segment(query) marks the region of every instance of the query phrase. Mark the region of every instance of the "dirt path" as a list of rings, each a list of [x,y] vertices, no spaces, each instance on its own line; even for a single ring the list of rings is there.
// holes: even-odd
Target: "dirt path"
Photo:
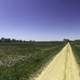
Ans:
[[[56,56],[49,64],[42,72],[35,80],[80,80],[79,71],[79,69],[74,56],[70,45],[69,42],[61,51],[57,56],[56,54]]]

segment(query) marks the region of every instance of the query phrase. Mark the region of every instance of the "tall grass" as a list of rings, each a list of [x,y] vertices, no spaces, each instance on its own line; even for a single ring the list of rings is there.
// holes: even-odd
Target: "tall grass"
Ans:
[[[55,56],[61,49],[64,45],[64,43],[62,42],[36,42],[36,43],[17,44],[13,43],[15,44],[8,43],[4,44],[0,44],[0,80],[30,80],[31,76],[32,76],[37,73],[38,70],[40,69],[54,57],[52,56]]]
[[[72,48],[76,59],[78,64],[80,65],[80,41],[73,41],[72,43],[71,41]]]

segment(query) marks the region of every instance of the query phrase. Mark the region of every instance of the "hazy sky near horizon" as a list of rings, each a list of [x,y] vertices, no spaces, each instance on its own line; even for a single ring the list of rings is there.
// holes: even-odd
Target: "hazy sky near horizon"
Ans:
[[[0,37],[13,38],[27,40],[61,40],[65,38],[75,39],[80,38],[80,0],[0,0]]]

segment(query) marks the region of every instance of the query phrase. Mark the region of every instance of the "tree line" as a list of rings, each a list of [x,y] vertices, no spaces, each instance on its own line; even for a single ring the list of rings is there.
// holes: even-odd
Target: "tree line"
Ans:
[[[22,40],[18,40],[9,38],[5,38],[3,36],[0,40],[0,42],[17,42],[22,43],[26,43],[28,41]]]

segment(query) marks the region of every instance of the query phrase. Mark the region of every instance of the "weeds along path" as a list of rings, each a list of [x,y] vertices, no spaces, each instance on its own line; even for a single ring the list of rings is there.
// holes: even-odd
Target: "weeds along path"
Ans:
[[[68,43],[61,51],[59,54],[57,54],[55,58],[50,62],[48,66],[45,67],[47,68],[44,68],[44,69],[39,76],[34,79],[35,80],[80,80],[79,71],[78,65],[73,54],[70,44]]]

